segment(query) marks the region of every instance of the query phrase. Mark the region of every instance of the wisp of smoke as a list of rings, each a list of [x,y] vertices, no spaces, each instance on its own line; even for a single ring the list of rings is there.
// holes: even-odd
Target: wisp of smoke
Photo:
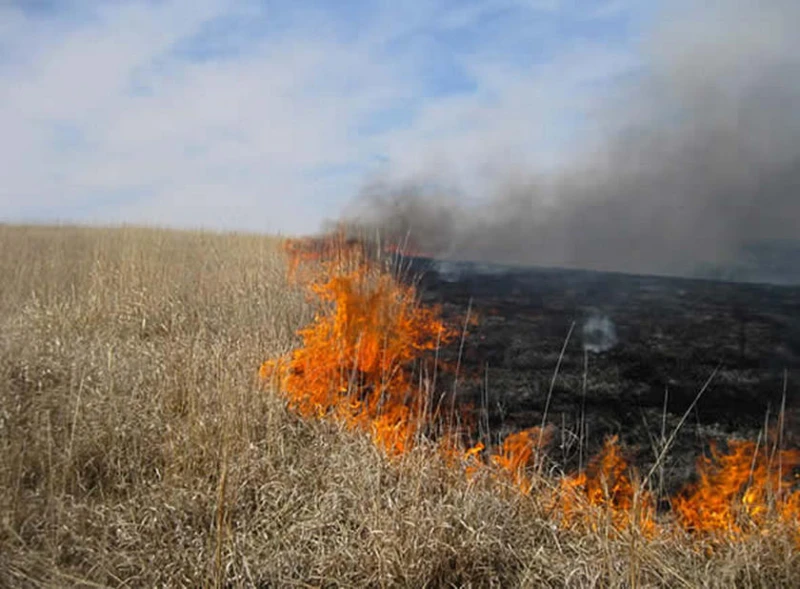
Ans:
[[[610,350],[617,342],[616,327],[608,316],[595,314],[588,317],[584,323],[582,329],[583,349],[592,353],[601,353]]]
[[[643,48],[647,65],[634,83],[627,82],[610,93],[616,98],[599,108],[603,135],[586,140],[586,148],[554,173],[531,169],[523,181],[517,172],[497,179],[495,192],[467,205],[456,193],[438,194],[428,181],[412,178],[401,184],[379,179],[369,183],[345,217],[347,221],[411,241],[415,249],[438,257],[658,274],[691,275],[699,268],[735,263],[742,249],[765,240],[795,240],[800,238],[800,76],[800,1],[714,0],[701,3],[673,2],[659,18]]]

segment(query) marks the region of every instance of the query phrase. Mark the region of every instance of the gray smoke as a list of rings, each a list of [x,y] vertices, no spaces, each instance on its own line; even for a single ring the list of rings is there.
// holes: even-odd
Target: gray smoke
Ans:
[[[608,131],[559,172],[527,171],[522,181],[517,174],[497,178],[495,193],[469,205],[456,193],[439,193],[428,183],[412,179],[400,185],[378,179],[367,185],[346,219],[410,241],[417,249],[447,258],[670,274],[689,274],[702,265],[733,263],[744,246],[764,239],[800,239],[800,33],[800,3],[796,0],[710,0],[706,2],[673,2],[647,36],[645,73],[634,83],[615,88],[611,102],[598,106],[599,126]]]
[[[611,319],[606,315],[593,314],[586,319],[582,328],[582,337],[584,350],[593,353],[601,353],[610,350],[617,342],[616,329]]]

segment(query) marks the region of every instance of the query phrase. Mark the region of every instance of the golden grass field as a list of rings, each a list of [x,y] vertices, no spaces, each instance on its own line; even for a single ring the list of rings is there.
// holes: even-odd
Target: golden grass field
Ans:
[[[282,355],[298,344],[296,333],[315,313],[302,292],[287,282],[284,255],[277,238],[137,228],[0,227],[0,587],[515,587],[800,587],[800,558],[790,535],[766,534],[707,547],[679,534],[648,536],[632,530],[611,534],[603,527],[560,529],[535,492],[527,496],[489,476],[470,479],[444,463],[440,455],[423,445],[391,461],[366,437],[332,423],[302,419],[287,409],[285,399],[259,382],[258,369],[264,360]]]

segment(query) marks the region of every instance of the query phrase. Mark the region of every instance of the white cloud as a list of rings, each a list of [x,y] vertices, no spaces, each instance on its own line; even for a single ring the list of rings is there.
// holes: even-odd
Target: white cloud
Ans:
[[[501,63],[495,53],[474,49],[455,56],[475,83],[476,91],[439,95],[427,92],[417,74],[430,56],[412,49],[387,51],[387,47],[425,28],[476,27],[487,10],[510,3],[493,0],[451,11],[422,2],[395,4],[373,16],[366,27],[346,39],[327,23],[325,13],[309,11],[290,28],[251,42],[231,57],[192,61],[174,54],[174,48],[232,10],[223,0],[108,3],[79,22],[27,15],[12,8],[0,9],[0,129],[0,157],[7,172],[0,186],[0,219],[50,218],[299,231],[314,230],[321,219],[334,214],[358,188],[378,155],[388,158],[393,173],[400,176],[446,170],[465,184],[503,164],[525,165],[553,157],[565,124],[586,111],[591,85],[624,72],[635,60],[623,52],[590,45],[567,52],[550,65],[523,67]],[[359,127],[385,110],[405,111],[409,124],[378,133],[358,134]],[[531,19],[559,7],[557,2],[531,2]]]

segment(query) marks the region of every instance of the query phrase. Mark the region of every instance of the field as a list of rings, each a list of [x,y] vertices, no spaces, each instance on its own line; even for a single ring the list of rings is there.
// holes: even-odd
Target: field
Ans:
[[[305,419],[289,407],[285,398],[257,375],[263,361],[285,355],[301,343],[296,331],[311,321],[317,308],[287,276],[287,260],[280,242],[270,237],[132,228],[106,229],[0,226],[0,586],[15,587],[307,587],[350,586],[699,587],[800,587],[800,561],[792,529],[707,542],[677,528],[653,534],[631,525],[619,531],[604,514],[565,527],[543,497],[558,484],[556,474],[535,477],[530,493],[493,473],[469,477],[432,444],[419,444],[398,456],[388,456],[362,431],[328,420]]]
[[[583,432],[584,455],[597,453],[606,435],[618,435],[636,455],[639,467],[649,466],[654,460],[651,435],[678,430],[663,469],[665,485],[673,491],[688,480],[696,460],[712,442],[723,443],[732,436],[756,440],[767,419],[774,422],[784,406],[783,441],[796,445],[800,434],[798,375],[800,367],[800,287],[722,282],[671,277],[643,276],[585,271],[417,260],[414,274],[422,274],[421,288],[425,302],[443,304],[448,315],[458,317],[469,311],[481,319],[461,347],[460,395],[478,406],[487,406],[490,431],[498,435],[542,422],[546,404],[551,422],[569,432]],[[562,466],[578,467],[580,453],[577,439],[558,456]],[[676,427],[707,381],[708,385],[680,429]],[[552,377],[562,346],[564,353],[555,382]],[[459,350],[448,350],[451,357]]]

